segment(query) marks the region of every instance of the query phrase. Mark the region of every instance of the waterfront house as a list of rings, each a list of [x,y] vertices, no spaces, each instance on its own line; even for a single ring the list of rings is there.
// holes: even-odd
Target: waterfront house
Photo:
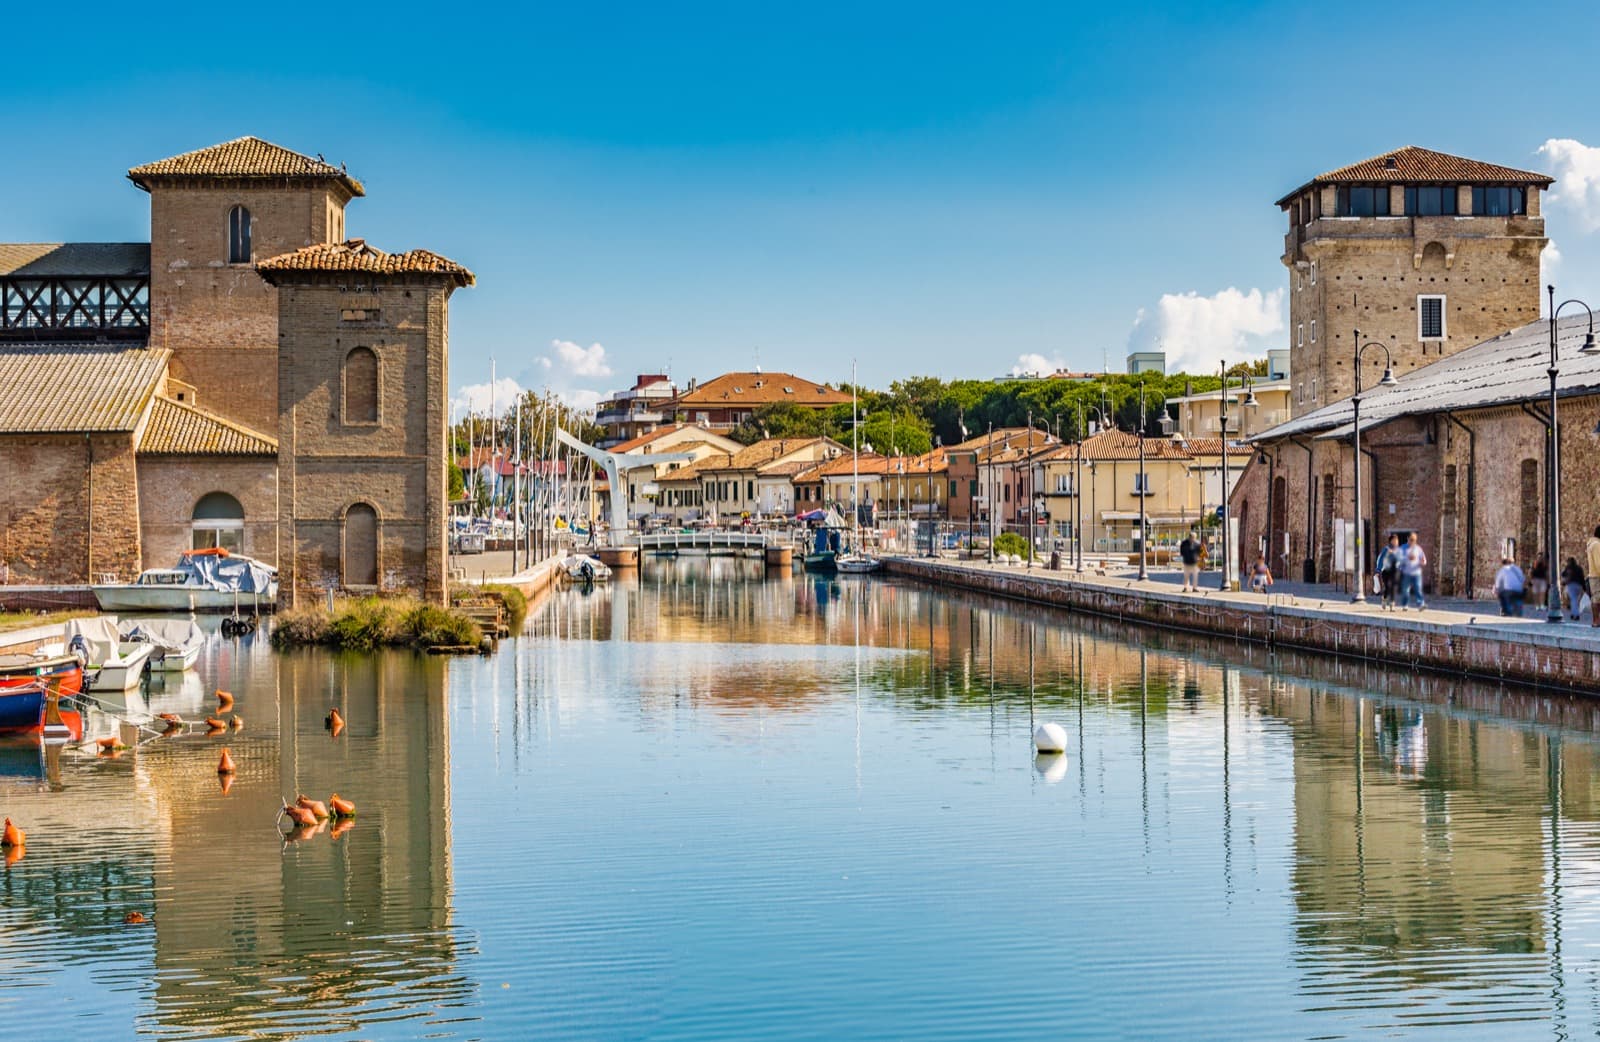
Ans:
[[[1135,434],[1113,429],[1094,434],[1077,443],[1057,446],[1036,455],[1033,461],[1050,537],[1065,540],[1073,538],[1073,525],[1081,510],[1084,545],[1091,552],[1126,552],[1135,548],[1142,501],[1150,538],[1157,543],[1177,540],[1202,521],[1203,474],[1179,438],[1144,437],[1144,464],[1141,478],[1139,438]]]
[[[670,404],[679,392],[665,374],[639,374],[631,388],[617,392],[597,403],[595,423],[605,429],[605,436],[598,442],[600,448],[614,448],[622,443],[650,433],[672,420]]]
[[[764,405],[789,404],[808,409],[823,410],[851,402],[851,395],[827,384],[780,372],[730,372],[701,383],[691,380],[687,388],[668,404],[674,420],[720,430],[728,430],[749,419],[754,411]]]
[[[659,513],[662,493],[660,479],[690,464],[713,457],[729,457],[744,447],[726,436],[695,426],[680,424],[668,424],[612,446],[611,451],[621,453],[691,455],[692,460],[661,463],[651,468],[630,471],[624,476],[627,518],[635,520]],[[604,502],[599,506],[603,516],[609,512],[609,488]]]

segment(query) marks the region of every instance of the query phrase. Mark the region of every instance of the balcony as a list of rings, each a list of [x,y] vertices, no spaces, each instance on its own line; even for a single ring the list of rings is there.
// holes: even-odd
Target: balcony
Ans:
[[[603,426],[609,426],[636,423],[662,423],[665,417],[663,412],[655,410],[635,410],[611,409],[597,413],[596,423]]]

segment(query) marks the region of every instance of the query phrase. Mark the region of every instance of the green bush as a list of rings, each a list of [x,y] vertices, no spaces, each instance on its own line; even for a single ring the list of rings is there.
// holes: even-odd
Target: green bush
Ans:
[[[474,621],[459,613],[446,609],[433,606],[419,606],[406,616],[406,626],[410,635],[410,642],[419,647],[458,646],[477,646],[483,639],[482,631]]]
[[[331,614],[321,607],[289,610],[276,615],[271,640],[276,647],[322,645],[351,650],[369,651],[384,647],[478,646],[484,636],[477,624],[463,614],[450,609],[423,604],[410,597],[389,598],[366,597],[337,602]]]
[[[994,550],[997,555],[1003,553],[1010,554],[1027,559],[1032,556],[1028,543],[1020,534],[1005,532],[996,537],[994,544]]]

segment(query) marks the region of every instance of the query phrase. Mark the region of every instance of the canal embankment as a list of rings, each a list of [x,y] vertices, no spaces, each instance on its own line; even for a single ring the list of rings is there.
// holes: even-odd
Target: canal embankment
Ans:
[[[1295,595],[1205,590],[1192,594],[1166,583],[1122,575],[1065,572],[1003,564],[899,557],[887,561],[890,573],[1122,621],[1284,648],[1324,653],[1409,669],[1426,669],[1600,696],[1600,632],[1585,621],[1552,626],[1532,617],[1505,619],[1489,604],[1479,614],[1437,610],[1386,612],[1377,605]]]

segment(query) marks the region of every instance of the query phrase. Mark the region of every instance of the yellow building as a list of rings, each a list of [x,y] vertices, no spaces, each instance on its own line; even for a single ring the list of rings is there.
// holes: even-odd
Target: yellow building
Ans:
[[[1145,437],[1142,475],[1139,460],[1139,438],[1131,433],[1110,429],[1079,442],[1054,448],[1034,456],[1035,479],[1053,538],[1070,539],[1080,516],[1085,549],[1090,552],[1125,552],[1134,549],[1142,500],[1151,539],[1158,543],[1177,541],[1203,518],[1205,468],[1210,464],[1193,456],[1180,439]]]

